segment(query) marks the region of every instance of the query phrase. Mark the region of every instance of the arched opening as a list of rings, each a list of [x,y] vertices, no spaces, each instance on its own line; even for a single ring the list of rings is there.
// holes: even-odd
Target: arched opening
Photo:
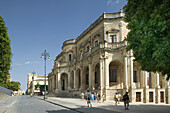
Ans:
[[[68,88],[68,75],[66,73],[62,73],[64,74],[61,74],[61,90],[67,90]]]
[[[121,76],[121,63],[118,61],[112,61],[109,65],[109,86],[111,87],[118,88],[121,83],[120,74]]]
[[[77,71],[77,88],[80,89],[81,85],[81,70],[79,68]]]
[[[88,89],[89,87],[89,67],[86,67],[84,72],[85,76],[85,89]]]
[[[99,89],[100,83],[100,67],[99,63],[95,65],[94,78],[95,89]]]

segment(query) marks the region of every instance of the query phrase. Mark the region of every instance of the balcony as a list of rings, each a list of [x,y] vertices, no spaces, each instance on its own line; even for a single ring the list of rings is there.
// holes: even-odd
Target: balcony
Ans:
[[[127,45],[126,41],[120,41],[122,42],[111,43],[107,42],[107,44],[106,48],[109,49],[117,49],[123,47],[125,47]]]

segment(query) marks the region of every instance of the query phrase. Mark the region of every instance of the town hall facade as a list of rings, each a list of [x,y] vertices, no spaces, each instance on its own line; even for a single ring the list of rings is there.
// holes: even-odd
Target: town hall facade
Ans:
[[[124,13],[121,11],[116,13],[104,13],[93,23],[79,36],[75,39],[67,40],[63,43],[62,52],[56,57],[52,72],[48,74],[48,89],[49,95],[52,94],[56,96],[62,94],[66,93],[73,96],[79,95],[81,92],[85,92],[88,90],[95,92],[99,92],[101,95],[104,94],[106,95],[106,100],[110,100],[114,99],[115,93],[119,93],[123,96],[127,91],[129,92],[130,102],[157,103],[166,103],[170,104],[170,88],[169,81],[166,81],[166,75],[165,77],[158,73],[142,71],[138,63],[134,61],[133,51],[126,51],[127,41],[126,43],[126,38],[129,31],[126,27],[128,25],[123,21],[124,17]]]

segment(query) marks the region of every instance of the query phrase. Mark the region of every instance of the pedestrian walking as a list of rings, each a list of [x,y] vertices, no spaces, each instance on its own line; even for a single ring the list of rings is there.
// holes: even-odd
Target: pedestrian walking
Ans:
[[[102,95],[103,99],[103,103],[106,99],[105,94]]]
[[[81,99],[84,100],[84,92],[81,92]]]
[[[94,98],[95,102],[96,100],[97,96],[96,98],[96,93],[94,93]]]
[[[115,97],[115,104],[117,107],[118,98],[118,94],[116,92]]]
[[[87,90],[87,105],[88,107],[92,107],[91,100],[91,92],[90,94],[89,90]]]
[[[125,110],[130,110],[128,109],[129,105],[129,96],[127,91],[123,97],[124,104],[125,108]]]
[[[32,93],[30,95],[32,98]]]
[[[94,101],[94,93],[92,92],[91,96],[91,100]]]

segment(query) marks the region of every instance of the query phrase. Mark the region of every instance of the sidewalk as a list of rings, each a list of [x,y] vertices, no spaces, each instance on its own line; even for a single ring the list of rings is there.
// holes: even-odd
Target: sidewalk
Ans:
[[[154,104],[136,103],[130,103],[129,110],[124,110],[124,103],[122,102],[116,106],[114,101],[107,101],[100,103],[96,102],[92,102],[92,107],[87,107],[87,102],[84,100],[79,99],[75,98],[64,98],[52,97],[48,97],[48,99],[46,99],[46,101],[56,105],[61,106],[74,111],[81,113],[113,113],[113,112],[116,113],[124,112],[129,113],[141,113],[146,112],[144,113],[149,113],[154,111],[154,113],[158,113],[163,112],[165,113],[169,111],[170,109],[170,105],[164,104]],[[43,96],[35,96],[36,98],[43,99]]]

